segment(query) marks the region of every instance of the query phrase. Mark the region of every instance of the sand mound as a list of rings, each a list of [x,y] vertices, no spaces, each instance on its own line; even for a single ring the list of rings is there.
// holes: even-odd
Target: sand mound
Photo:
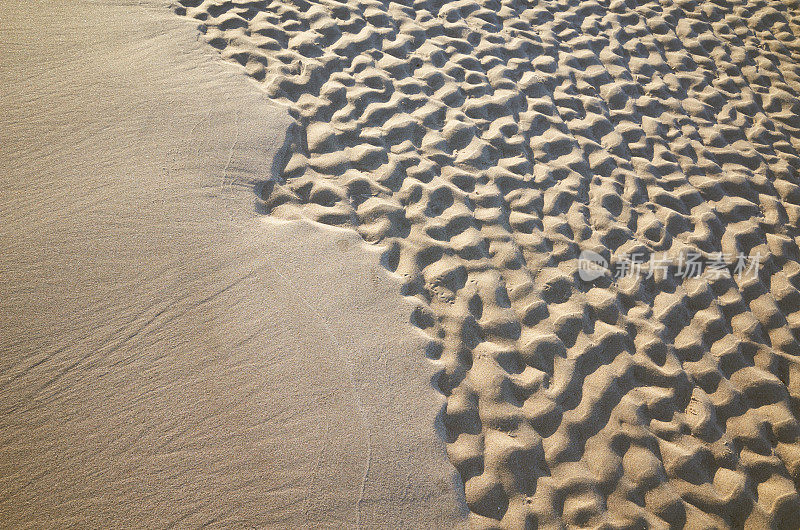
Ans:
[[[385,247],[384,266],[404,280],[403,293],[425,302],[414,322],[430,335],[429,357],[443,368],[438,387],[447,397],[446,421],[449,457],[465,481],[466,496],[475,525],[521,527],[527,524],[698,526],[780,525],[799,510],[800,450],[798,439],[800,289],[800,157],[800,7],[797,2],[638,2],[578,0],[523,2],[519,0],[383,2],[376,0],[266,2],[181,0],[176,12],[199,19],[207,41],[261,82],[271,97],[288,105],[296,121],[278,175],[262,188],[263,211],[278,217],[303,217],[356,230],[366,240]],[[591,282],[579,278],[579,255],[594,250],[606,262],[622,263],[635,253],[644,261],[664,252],[678,261],[696,252],[707,264],[723,258],[722,269],[684,278],[674,264],[664,275],[603,275]],[[735,269],[732,257],[741,255],[752,265],[749,276]]]

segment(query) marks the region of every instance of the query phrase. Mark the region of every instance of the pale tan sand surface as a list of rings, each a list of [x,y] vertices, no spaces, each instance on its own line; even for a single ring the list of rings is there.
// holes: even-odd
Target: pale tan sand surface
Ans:
[[[409,322],[414,305],[403,298],[378,258],[354,233],[307,223],[270,222],[255,213],[253,183],[267,178],[289,121],[286,111],[269,103],[256,84],[198,40],[195,25],[174,16],[165,4],[82,2],[0,2],[0,242],[0,528],[324,527],[450,528],[464,519],[454,473],[433,423],[445,400],[429,382],[434,373],[425,363],[426,341]]]
[[[799,516],[800,452],[798,420],[800,333],[800,100],[800,5],[795,1],[422,0],[403,2],[372,0],[179,0],[175,12],[196,21],[207,42],[262,83],[267,95],[288,107],[295,122],[279,172],[262,190],[263,211],[277,218],[305,218],[352,229],[383,250],[383,264],[403,282],[402,293],[427,306],[414,319],[432,341],[428,351],[444,372],[437,385],[448,401],[445,419],[449,458],[465,480],[465,493],[475,527],[798,527]],[[761,258],[752,275],[688,278],[633,275],[584,281],[578,275],[578,257],[586,249],[617,262],[637,251],[646,258],[665,251],[675,259],[689,251]]]

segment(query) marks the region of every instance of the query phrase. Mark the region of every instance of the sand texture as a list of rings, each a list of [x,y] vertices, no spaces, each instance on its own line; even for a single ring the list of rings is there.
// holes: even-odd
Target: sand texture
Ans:
[[[425,338],[409,323],[414,307],[381,265],[379,250],[368,246],[354,233],[310,223],[267,220],[255,212],[253,185],[268,176],[291,119],[285,110],[270,103],[255,82],[197,39],[196,24],[177,18],[163,2],[140,8],[130,1],[60,2],[0,2],[0,243],[0,528],[451,528],[464,519],[453,470],[433,423],[445,400],[429,383],[436,370],[424,363]]]
[[[479,0],[394,2],[374,0],[266,1],[178,0],[175,12],[196,20],[207,43],[259,81],[270,98],[286,106],[293,119],[273,176],[260,186],[260,210],[279,219],[303,218],[353,230],[382,250],[382,263],[402,284],[401,293],[422,303],[412,321],[428,335],[427,357],[441,370],[436,384],[446,399],[445,423],[448,456],[462,478],[474,527],[797,527],[799,510],[800,452],[798,417],[800,393],[800,238],[800,4],[795,1],[710,1]],[[753,276],[721,275],[579,279],[578,256],[589,249],[614,262],[637,251],[647,256],[657,252],[763,256]]]

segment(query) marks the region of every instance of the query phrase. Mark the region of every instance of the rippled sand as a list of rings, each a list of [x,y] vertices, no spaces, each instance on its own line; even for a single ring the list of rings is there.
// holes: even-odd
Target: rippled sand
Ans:
[[[240,65],[294,118],[273,174],[259,189],[262,212],[278,219],[304,218],[354,230],[383,251],[382,263],[402,284],[399,291],[421,304],[412,321],[428,335],[427,357],[441,370],[436,384],[448,401],[444,418],[448,456],[464,481],[471,522],[475,527],[573,526],[644,527],[792,527],[800,510],[798,423],[800,332],[800,157],[800,5],[794,1],[668,1],[520,0],[383,2],[378,0],[266,1],[179,0],[175,13],[195,20],[207,44]],[[632,254],[680,257],[695,252],[711,262],[719,252],[732,270],[698,277],[632,275],[581,280],[577,266],[581,251],[596,251],[606,262],[619,262]],[[732,274],[736,256],[754,261],[752,274]]]

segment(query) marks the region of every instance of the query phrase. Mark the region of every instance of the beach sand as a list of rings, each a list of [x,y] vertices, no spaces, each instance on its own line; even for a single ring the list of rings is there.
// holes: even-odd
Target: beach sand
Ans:
[[[477,527],[559,526],[660,527],[796,526],[800,472],[797,413],[800,322],[800,178],[800,100],[800,5],[796,2],[521,0],[384,2],[377,0],[238,2],[181,0],[175,12],[197,20],[207,42],[261,83],[269,97],[287,106],[294,121],[279,170],[261,193],[264,212],[275,218],[304,218],[351,229],[383,250],[383,264],[403,283],[401,292],[426,306],[414,321],[431,339],[430,355],[443,370],[437,386],[447,398],[445,421],[449,457],[463,479],[472,523]],[[591,282],[580,278],[579,259],[584,251],[595,251],[604,262],[621,264],[629,257],[681,260],[693,252],[724,267],[697,277],[681,277],[676,264],[664,274],[603,275]],[[737,255],[752,269],[735,271]]]
[[[800,510],[800,39],[800,3],[793,1],[478,0],[386,2],[379,0],[182,0],[132,5],[86,2],[68,11],[2,6],[12,20],[1,39],[13,62],[0,66],[5,96],[3,195],[2,349],[0,438],[3,518],[16,525],[351,527],[484,528],[796,527]],[[687,260],[697,255],[706,268],[686,275]],[[582,267],[588,257],[601,264],[590,277]]]
[[[255,210],[254,183],[267,178],[290,119],[285,110],[273,105],[244,73],[224,63],[197,38],[196,26],[175,16],[165,4],[140,7],[108,2],[0,5],[2,60],[0,239],[3,243],[0,282],[0,522],[2,528],[142,528],[189,527],[250,528],[450,527],[465,520],[455,474],[434,424],[445,400],[430,383],[436,370],[424,363],[426,340],[409,322],[415,305],[405,300],[379,261],[379,254],[350,232],[304,222],[266,222]]]

